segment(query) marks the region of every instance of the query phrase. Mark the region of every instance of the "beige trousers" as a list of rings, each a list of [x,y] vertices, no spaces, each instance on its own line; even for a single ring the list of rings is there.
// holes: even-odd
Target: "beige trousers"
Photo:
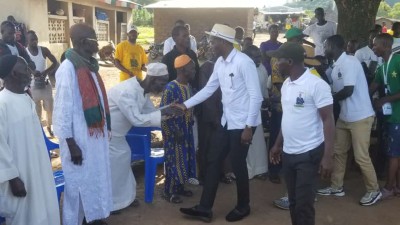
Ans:
[[[372,124],[375,117],[372,116],[355,122],[346,122],[340,119],[338,119],[336,126],[336,132],[334,150],[334,166],[331,181],[333,188],[339,188],[343,186],[343,179],[345,174],[347,158],[348,158],[348,152],[351,146],[353,147],[355,161],[360,167],[367,192],[377,191],[379,188],[375,171],[369,153],[370,136]]]

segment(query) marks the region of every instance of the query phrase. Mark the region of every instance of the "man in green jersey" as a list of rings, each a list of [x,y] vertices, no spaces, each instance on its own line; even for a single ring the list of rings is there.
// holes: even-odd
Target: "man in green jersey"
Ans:
[[[389,167],[386,184],[381,191],[382,195],[382,199],[388,198],[396,194],[400,194],[400,55],[392,54],[392,50],[393,38],[388,34],[380,34],[374,39],[373,46],[373,50],[376,55],[384,59],[385,63],[379,67],[376,72],[376,76],[370,87],[370,94],[373,94],[379,87],[383,87],[386,95],[374,101],[374,105],[377,110],[382,110],[384,115],[386,116],[388,140],[387,141],[387,155],[389,158]]]

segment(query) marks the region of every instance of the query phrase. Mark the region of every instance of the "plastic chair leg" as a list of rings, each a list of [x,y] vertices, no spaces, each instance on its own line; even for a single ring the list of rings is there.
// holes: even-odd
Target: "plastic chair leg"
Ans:
[[[64,186],[58,186],[60,187],[56,187],[58,202],[60,205],[60,200],[62,192],[64,192]]]
[[[148,203],[152,203],[154,194],[155,184],[155,179],[157,167],[157,164],[153,162],[149,161],[151,162],[144,162],[146,163],[145,168],[145,202]]]

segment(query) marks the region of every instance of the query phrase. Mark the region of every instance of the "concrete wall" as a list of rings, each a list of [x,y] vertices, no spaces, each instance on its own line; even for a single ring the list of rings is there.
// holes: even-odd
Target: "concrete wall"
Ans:
[[[6,20],[8,15],[13,15],[15,19],[19,22],[25,23],[28,30],[35,30],[40,40],[41,44],[48,45],[48,28],[47,23],[48,17],[47,4],[47,0],[12,0],[12,2],[7,0],[0,0],[0,15],[2,15],[1,21]]]
[[[49,44],[48,17],[49,13],[54,14],[57,9],[63,9],[65,14],[63,15],[69,17],[68,29],[72,24],[72,17],[74,14],[74,9],[81,8],[85,8],[85,22],[94,26],[95,15],[94,14],[94,7],[100,8],[107,12],[110,18],[110,40],[117,42],[118,40],[116,31],[118,30],[114,25],[116,22],[116,11],[124,14],[123,19],[131,18],[131,9],[127,8],[114,7],[106,4],[102,4],[94,0],[67,0],[63,1],[49,0],[12,0],[12,4],[10,4],[10,0],[0,0],[0,14],[4,18],[0,18],[0,22],[6,20],[8,15],[13,15],[18,22],[26,23],[25,24],[28,30],[33,30],[37,33],[39,40],[39,45],[48,47],[58,60],[62,53],[69,47],[70,43],[56,44]]]
[[[154,18],[155,40],[156,43],[162,42],[167,38],[171,36],[171,31],[176,20],[181,19],[190,24],[191,28],[191,34],[196,37],[198,42],[205,35],[204,31],[209,31],[215,23],[227,24],[233,28],[237,26],[242,26],[246,32],[246,36],[250,36],[252,32],[252,28],[254,9],[154,9]]]

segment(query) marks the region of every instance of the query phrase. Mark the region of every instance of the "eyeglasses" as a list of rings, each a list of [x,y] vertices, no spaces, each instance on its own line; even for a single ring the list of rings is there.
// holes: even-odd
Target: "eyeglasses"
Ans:
[[[89,38],[85,38],[84,40],[96,42],[98,42],[98,40],[97,39]]]

